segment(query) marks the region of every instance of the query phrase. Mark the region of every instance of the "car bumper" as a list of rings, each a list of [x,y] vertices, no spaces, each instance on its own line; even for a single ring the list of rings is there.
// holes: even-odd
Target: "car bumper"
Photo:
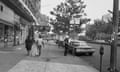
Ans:
[[[82,49],[78,48],[80,49],[76,49],[77,54],[78,52],[83,53],[91,53],[95,52],[95,49]]]

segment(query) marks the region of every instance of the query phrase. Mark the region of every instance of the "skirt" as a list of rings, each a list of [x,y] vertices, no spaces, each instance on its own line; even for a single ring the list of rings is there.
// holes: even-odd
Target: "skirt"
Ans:
[[[31,56],[35,56],[39,55],[38,49],[36,44],[33,44],[32,47],[30,54]]]

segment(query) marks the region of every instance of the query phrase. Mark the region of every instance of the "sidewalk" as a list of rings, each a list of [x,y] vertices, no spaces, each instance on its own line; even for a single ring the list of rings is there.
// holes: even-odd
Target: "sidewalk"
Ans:
[[[22,60],[7,72],[97,72],[99,71],[90,66],[87,62],[83,61],[80,57],[73,56],[69,54],[66,56],[62,56],[64,55],[63,52],[64,54],[64,49],[60,48],[59,48],[55,45],[50,44],[46,44],[46,47],[42,49],[42,53],[40,57],[31,57],[29,56],[27,57],[23,60]]]
[[[15,51],[16,50],[24,47],[24,44],[19,44],[21,45],[15,45],[17,46],[10,45],[3,47],[0,48],[0,51]]]
[[[24,45],[21,45],[17,46],[11,46],[3,48],[0,48],[0,72],[8,72],[8,70],[9,70],[19,62],[25,58],[26,56],[26,50],[24,49]]]

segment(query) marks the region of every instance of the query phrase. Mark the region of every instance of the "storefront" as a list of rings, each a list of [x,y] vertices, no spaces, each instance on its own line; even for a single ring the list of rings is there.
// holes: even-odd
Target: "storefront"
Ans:
[[[8,46],[9,45],[13,45],[13,39],[14,35],[13,37],[14,33],[14,28],[13,30],[14,24],[14,12],[8,7],[4,4],[5,3],[0,2],[0,47]]]
[[[28,29],[29,25],[33,25],[31,24],[35,22],[35,20],[31,14],[28,10],[29,9],[25,8],[23,4],[18,0],[0,0],[0,34],[1,32],[0,39],[0,48],[5,46],[12,45],[18,45],[18,43],[24,43],[24,41],[26,38],[28,31]],[[23,22],[23,24],[20,20],[20,18],[23,19],[29,23],[27,23]]]
[[[32,32],[28,29],[32,29],[31,28],[32,23],[30,22],[29,22],[23,18],[20,18],[20,22],[21,34],[21,38],[20,42],[21,44],[25,42],[26,37],[27,37],[29,32]]]
[[[4,45],[4,25],[0,23],[0,47],[3,47]]]
[[[0,20],[0,47],[3,47],[8,45],[12,45],[13,43],[14,35],[13,37],[14,33],[13,24],[11,24],[3,20]]]

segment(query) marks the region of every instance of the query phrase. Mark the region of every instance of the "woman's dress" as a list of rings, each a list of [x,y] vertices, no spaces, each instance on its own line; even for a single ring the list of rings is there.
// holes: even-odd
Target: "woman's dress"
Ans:
[[[30,54],[32,56],[37,56],[38,54],[38,49],[36,43],[33,43],[32,48]]]

